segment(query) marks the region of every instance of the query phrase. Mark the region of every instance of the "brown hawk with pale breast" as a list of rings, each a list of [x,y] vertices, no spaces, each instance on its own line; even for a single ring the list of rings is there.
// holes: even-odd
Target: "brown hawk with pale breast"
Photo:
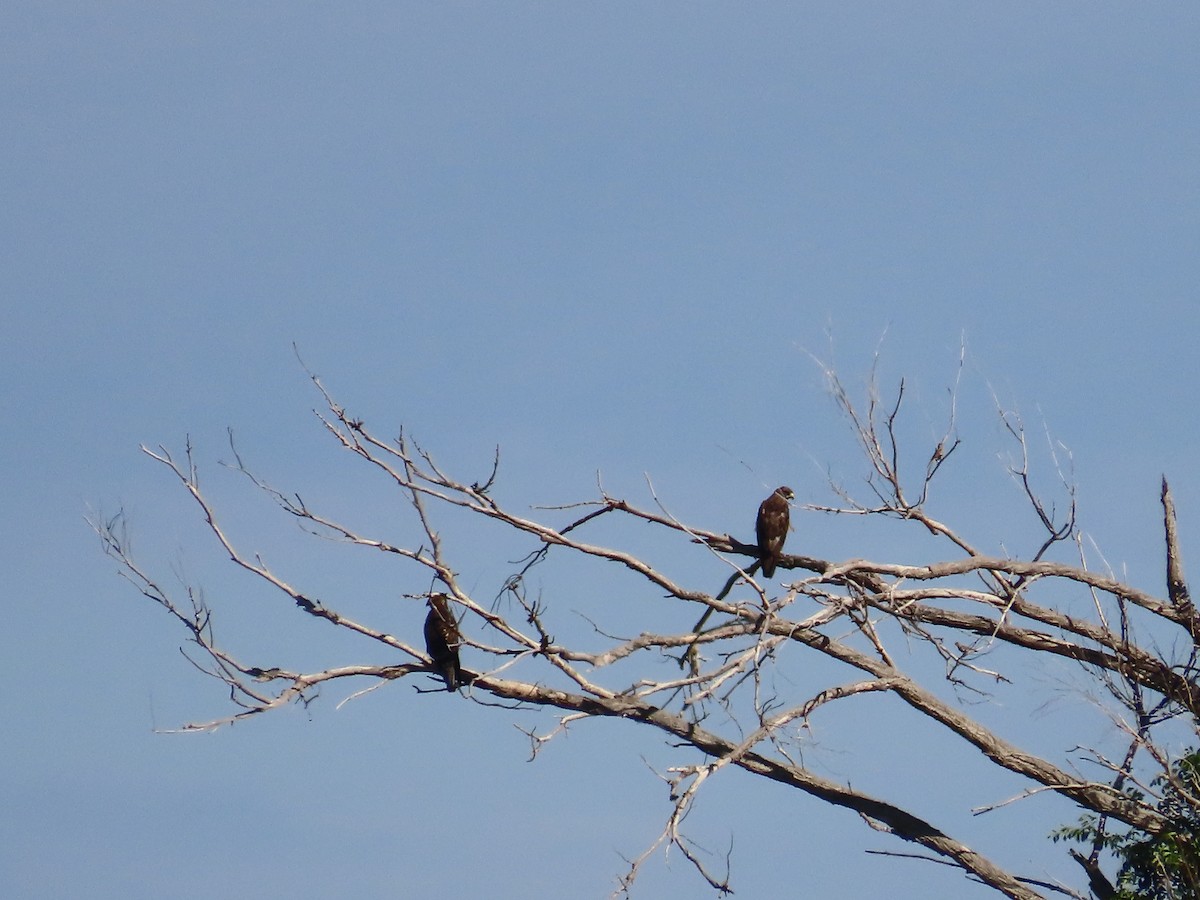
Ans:
[[[760,504],[756,521],[756,533],[761,562],[761,572],[764,577],[770,578],[774,575],[790,525],[790,513],[788,501],[794,498],[794,493],[790,487],[780,486],[765,500]]]
[[[430,609],[424,624],[424,633],[427,652],[432,659],[435,668],[444,680],[449,691],[455,691],[464,681],[459,658],[459,646],[462,640],[460,630],[451,610],[448,595],[440,593],[430,595],[428,602]]]

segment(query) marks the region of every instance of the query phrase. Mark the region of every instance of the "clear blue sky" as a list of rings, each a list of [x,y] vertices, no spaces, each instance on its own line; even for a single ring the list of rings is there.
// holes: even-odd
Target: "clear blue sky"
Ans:
[[[1176,485],[1187,558],[1200,567],[1200,479],[1196,478],[1200,224],[1200,9],[1195,4],[747,4],[13,3],[0,9],[0,373],[5,481],[0,565],[8,574],[0,633],[0,882],[12,897],[601,897],[665,819],[667,793],[641,759],[662,757],[662,740],[620,723],[590,723],[527,766],[525,741],[505,714],[395,684],[336,710],[343,693],[210,736],[162,736],[157,729],[224,713],[223,693],[178,655],[179,632],[119,578],[82,521],[88,505],[129,510],[138,555],[167,582],[175,572],[204,585],[238,651],[253,655],[255,629],[282,655],[316,653],[330,636],[223,567],[183,495],[136,447],[194,437],[207,481],[237,536],[285,570],[307,562],[261,501],[216,465],[231,425],[250,461],[278,485],[386,519],[395,498],[370,490],[320,432],[292,342],[344,403],[386,432],[403,424],[466,478],[478,477],[500,443],[507,497],[524,504],[585,499],[600,469],[612,490],[645,499],[644,471],[671,507],[699,526],[745,533],[766,487],[790,482],[803,502],[827,500],[818,463],[858,472],[808,352],[834,356],[849,381],[859,380],[881,340],[887,377],[908,376],[920,415],[936,421],[965,338],[971,473],[1004,486],[988,385],[1072,449],[1085,529],[1137,584],[1161,590],[1156,483],[1164,471]],[[972,888],[933,866],[863,856],[863,848],[898,849],[851,816],[730,774],[700,804],[694,826],[717,851],[734,836],[737,896],[968,896]],[[1050,805],[971,819],[958,797],[935,797],[892,769],[851,771],[838,760],[855,740],[885,742],[921,762],[953,745],[880,732],[866,718],[822,734],[821,770],[887,791],[1026,875],[1075,877],[1057,850],[1014,859],[1004,834],[1049,828],[1074,814]],[[373,564],[310,575],[415,639],[421,611],[395,598],[427,585]],[[883,554],[805,513],[791,541],[823,557]],[[1017,550],[1022,542],[965,488],[937,511]],[[700,885],[675,856],[646,870],[641,897],[700,897]],[[998,802],[1017,788],[990,784],[969,802]],[[487,597],[497,570],[481,566],[474,587]],[[594,599],[582,588],[561,603],[584,611]],[[336,644],[335,661],[353,661],[354,645]]]

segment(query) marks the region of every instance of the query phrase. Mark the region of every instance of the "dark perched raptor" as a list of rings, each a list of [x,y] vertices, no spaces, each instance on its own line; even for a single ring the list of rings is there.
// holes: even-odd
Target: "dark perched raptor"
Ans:
[[[440,593],[430,595],[428,602],[430,609],[424,624],[424,633],[427,652],[432,659],[435,667],[444,680],[449,691],[455,691],[464,681],[459,656],[459,646],[462,640],[460,630],[451,610],[448,595]]]
[[[760,553],[762,575],[766,578],[773,578],[790,525],[790,514],[788,501],[794,498],[794,492],[789,486],[779,486],[759,507],[756,522],[757,543]]]

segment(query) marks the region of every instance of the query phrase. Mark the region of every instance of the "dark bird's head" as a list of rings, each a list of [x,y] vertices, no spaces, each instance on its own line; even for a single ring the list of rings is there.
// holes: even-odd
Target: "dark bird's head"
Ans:
[[[793,490],[787,486],[779,486],[773,493],[780,495],[786,500],[791,500],[795,497]]]

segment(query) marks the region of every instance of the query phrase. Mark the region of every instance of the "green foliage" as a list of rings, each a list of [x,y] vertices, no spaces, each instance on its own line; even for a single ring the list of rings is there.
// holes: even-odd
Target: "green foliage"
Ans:
[[[1159,775],[1151,784],[1161,796],[1156,808],[1171,822],[1171,827],[1155,836],[1132,830],[1122,833],[1100,832],[1100,820],[1094,816],[1085,816],[1074,826],[1063,827],[1051,835],[1054,841],[1071,841],[1092,847],[1097,843],[1122,861],[1116,882],[1116,897],[1120,900],[1200,900],[1200,750],[1195,750],[1172,765],[1170,774]],[[1131,799],[1145,799],[1141,792],[1128,790]]]

